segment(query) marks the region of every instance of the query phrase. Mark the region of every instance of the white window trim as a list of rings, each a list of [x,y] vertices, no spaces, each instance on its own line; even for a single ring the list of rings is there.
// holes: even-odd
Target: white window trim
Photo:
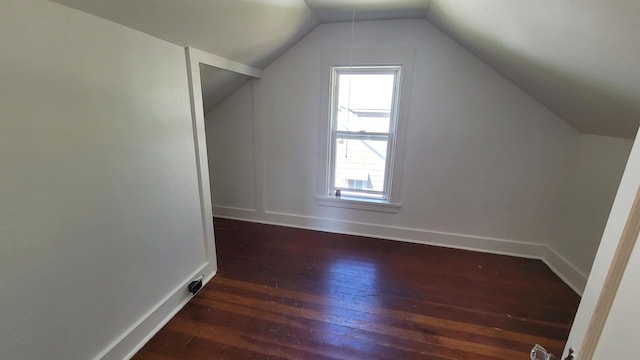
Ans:
[[[392,182],[394,163],[395,143],[397,127],[398,105],[402,80],[402,65],[366,66],[359,65],[357,66],[331,66],[331,89],[330,122],[329,133],[330,139],[328,160],[329,166],[327,181],[328,194],[335,194],[336,189],[335,184],[336,160],[335,156],[336,148],[336,143],[339,131],[337,129],[337,81],[338,75],[342,73],[359,74],[394,74],[393,95],[388,131],[384,136],[387,142],[387,149],[385,161],[385,177],[382,192],[382,196],[371,199],[364,196],[352,196],[363,201],[380,202],[387,202],[390,197],[390,190],[392,187]],[[350,191],[350,190],[342,188],[341,191]],[[360,191],[351,191],[355,193]]]
[[[374,199],[367,199],[345,196],[339,197],[329,196],[316,196],[317,205],[324,206],[344,208],[392,213],[397,213],[401,207],[401,204],[397,203],[390,203],[386,201]]]
[[[322,70],[321,77],[322,89],[321,108],[319,112],[319,139],[318,164],[325,164],[319,168],[316,197],[316,204],[320,206],[328,206],[370,211],[379,211],[391,213],[397,213],[401,206],[401,178],[409,114],[415,49],[411,48],[396,48],[380,49],[357,48],[352,50],[346,49],[324,49],[322,59]],[[390,174],[390,186],[386,200],[344,196],[338,198],[329,193],[329,183],[331,164],[332,160],[330,156],[332,136],[330,125],[332,71],[332,67],[341,66],[351,66],[356,66],[401,66],[402,76],[400,84],[395,133],[395,145],[390,160],[393,164],[393,168]]]

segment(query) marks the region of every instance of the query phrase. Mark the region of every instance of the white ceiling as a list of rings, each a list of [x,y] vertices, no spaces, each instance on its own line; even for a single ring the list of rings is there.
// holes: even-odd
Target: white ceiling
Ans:
[[[200,64],[201,87],[203,94],[203,107],[205,115],[214,108],[226,98],[251,79],[250,76],[245,75],[219,68],[202,64]]]
[[[133,28],[182,46],[190,46],[262,69],[322,22],[351,21],[354,1],[356,20],[424,17],[580,131],[586,133],[633,138],[640,122],[640,0],[345,0],[52,0]],[[214,85],[206,90],[205,96],[218,96]],[[223,86],[238,86],[239,80]]]
[[[189,46],[262,69],[283,52],[318,25],[318,21],[303,0],[51,0],[115,22],[182,46]]]
[[[568,122],[581,132],[629,138],[634,137],[640,123],[640,0],[585,0],[579,1],[561,0],[433,0],[427,16],[429,20],[495,69]]]
[[[424,18],[429,4],[429,0],[327,0],[304,0],[320,22],[338,22],[351,21],[354,16],[356,21],[369,20],[409,18]]]

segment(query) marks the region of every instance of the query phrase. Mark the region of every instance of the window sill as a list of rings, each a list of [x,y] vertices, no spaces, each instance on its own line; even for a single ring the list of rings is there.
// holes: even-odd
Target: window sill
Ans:
[[[343,196],[344,197],[324,196],[316,196],[316,201],[318,205],[362,210],[383,212],[390,213],[397,213],[402,205],[398,203],[390,203],[385,201],[372,199],[366,199]]]

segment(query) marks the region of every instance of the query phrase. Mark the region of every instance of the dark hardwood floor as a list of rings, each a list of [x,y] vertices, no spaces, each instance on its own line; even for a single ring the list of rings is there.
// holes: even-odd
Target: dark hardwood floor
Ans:
[[[341,235],[283,227],[220,219],[215,219],[215,231],[219,269],[214,279],[138,352],[134,359],[472,359],[529,359],[529,351],[536,342],[558,355],[562,352],[580,298],[541,261],[354,236]]]

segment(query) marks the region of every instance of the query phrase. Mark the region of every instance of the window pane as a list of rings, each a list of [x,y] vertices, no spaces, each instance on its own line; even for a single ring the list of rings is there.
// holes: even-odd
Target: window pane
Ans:
[[[338,188],[358,190],[365,190],[382,192],[384,188],[386,155],[388,140],[371,140],[349,139],[337,138],[335,146],[335,171],[334,186]]]
[[[343,131],[389,132],[391,105],[392,107],[395,74],[352,74],[338,73],[338,96],[337,129]]]

